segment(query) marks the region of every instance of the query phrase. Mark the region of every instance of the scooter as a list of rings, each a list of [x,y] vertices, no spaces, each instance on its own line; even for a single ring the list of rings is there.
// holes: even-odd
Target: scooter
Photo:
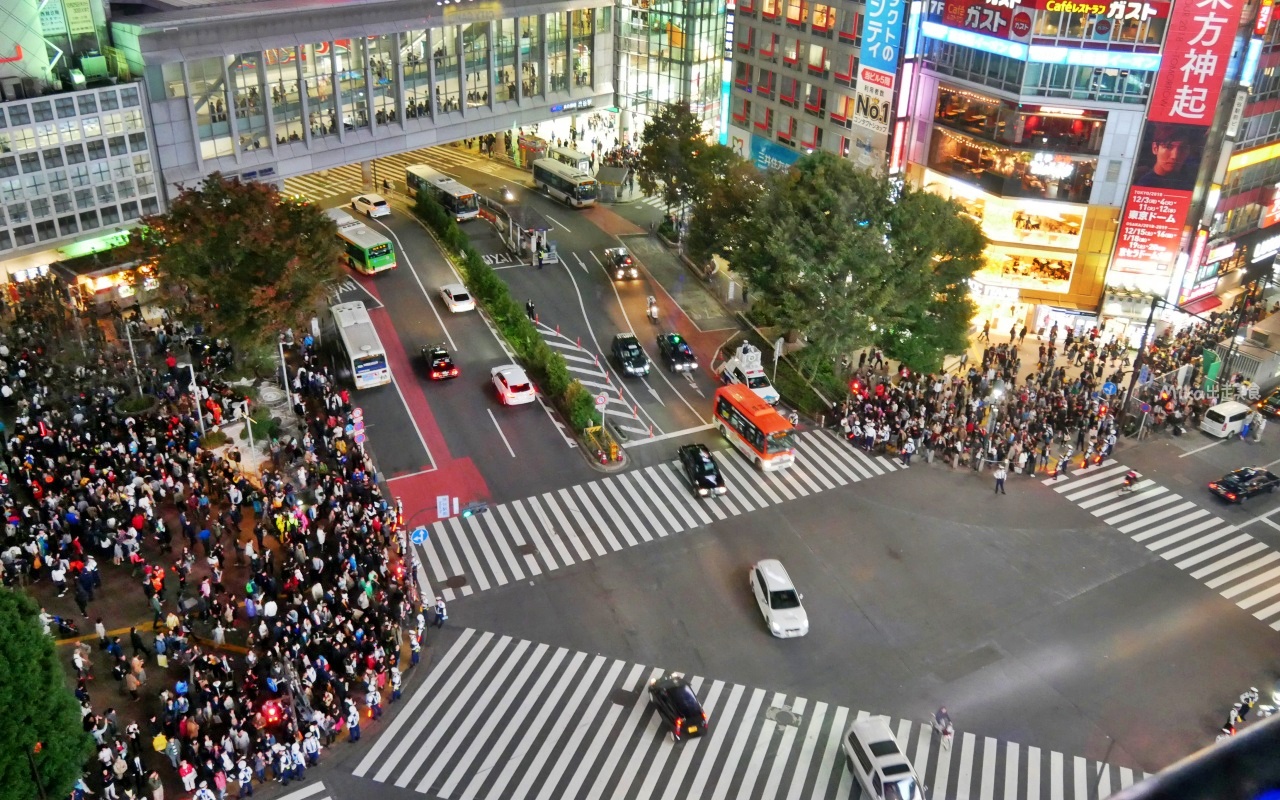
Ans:
[[[516,198],[510,187],[504,186],[502,194],[502,201],[505,203],[511,203],[515,202]]]
[[[648,304],[647,315],[652,324],[657,324],[659,315],[656,297],[650,296],[647,299]]]

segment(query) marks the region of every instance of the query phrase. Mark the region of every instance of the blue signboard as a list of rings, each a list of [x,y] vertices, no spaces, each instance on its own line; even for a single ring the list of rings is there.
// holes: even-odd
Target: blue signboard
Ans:
[[[866,24],[860,59],[861,66],[871,68],[891,76],[896,75],[899,50],[902,43],[902,29],[905,13],[906,0],[868,0]]]
[[[1111,382],[1105,382],[1102,386],[1102,393],[1109,396],[1115,395],[1117,391],[1117,387],[1115,383]]]
[[[751,159],[757,169],[764,171],[769,170],[785,170],[799,159],[800,154],[796,151],[781,145],[771,142],[767,139],[753,134],[751,138]]]

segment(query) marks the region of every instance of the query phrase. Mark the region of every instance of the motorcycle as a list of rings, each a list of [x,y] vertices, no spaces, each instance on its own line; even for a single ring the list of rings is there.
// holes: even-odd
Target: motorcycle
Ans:
[[[657,303],[655,297],[649,296],[647,300],[648,306],[647,311],[647,315],[651,322],[651,323],[656,324],[659,316]]]
[[[1133,471],[1128,471],[1123,479],[1122,485],[1118,493],[1119,494],[1125,494],[1133,491],[1138,479],[1137,473]]]
[[[502,201],[505,203],[513,203],[516,199],[514,193],[510,188],[504,186],[502,196]]]

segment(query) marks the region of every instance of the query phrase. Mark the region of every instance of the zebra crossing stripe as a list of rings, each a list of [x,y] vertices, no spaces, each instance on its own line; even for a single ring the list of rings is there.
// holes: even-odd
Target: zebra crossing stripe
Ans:
[[[323,782],[318,782],[285,795],[278,800],[306,800],[314,796],[314,800],[329,800],[330,796],[326,790]],[[322,792],[326,793],[321,797],[315,797]]]
[[[1149,479],[1142,479],[1123,497],[1111,491],[1111,480],[1128,469],[1122,465],[1115,465],[1086,477],[1075,477],[1066,485],[1058,485],[1051,478],[1042,482],[1056,492],[1172,564],[1254,617],[1280,631],[1280,601],[1260,607],[1280,594],[1280,553],[1188,500]]]

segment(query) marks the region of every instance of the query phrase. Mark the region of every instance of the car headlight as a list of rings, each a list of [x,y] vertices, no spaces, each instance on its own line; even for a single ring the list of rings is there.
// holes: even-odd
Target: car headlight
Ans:
[[[706,496],[709,494],[709,490],[705,488],[699,488],[697,493],[701,496]]]
[[[775,633],[779,633],[783,630],[780,624],[776,622],[770,622],[770,629]]]

